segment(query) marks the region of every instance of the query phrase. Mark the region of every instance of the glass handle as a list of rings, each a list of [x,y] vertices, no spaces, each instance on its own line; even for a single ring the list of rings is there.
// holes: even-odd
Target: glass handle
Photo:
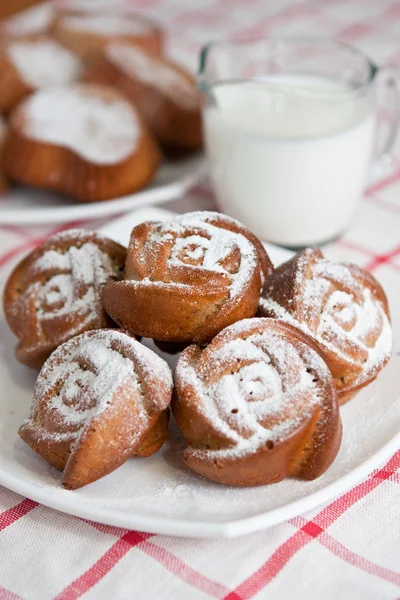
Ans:
[[[377,80],[378,86],[378,94],[383,91],[386,93],[383,107],[379,107],[382,112],[385,123],[389,122],[388,130],[383,137],[383,141],[379,144],[376,160],[380,163],[390,163],[392,160],[392,152],[399,132],[400,120],[400,68],[392,65],[388,65],[379,68]],[[378,120],[377,134],[382,127],[379,123],[379,117]]]

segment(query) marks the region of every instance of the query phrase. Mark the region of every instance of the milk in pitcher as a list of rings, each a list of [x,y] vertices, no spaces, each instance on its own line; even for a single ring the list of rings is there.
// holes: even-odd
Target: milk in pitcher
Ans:
[[[204,110],[204,129],[212,180],[221,210],[246,223],[259,236],[269,241],[290,246],[300,246],[323,242],[333,238],[346,227],[363,192],[374,144],[375,116],[368,95],[360,94],[346,85],[326,78],[296,74],[279,74],[260,79],[216,84],[211,90],[212,101]]]

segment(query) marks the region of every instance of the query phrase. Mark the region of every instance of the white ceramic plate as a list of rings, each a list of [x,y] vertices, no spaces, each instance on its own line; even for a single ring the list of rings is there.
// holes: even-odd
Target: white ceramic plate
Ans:
[[[375,383],[342,408],[344,439],[339,455],[329,470],[315,482],[302,482],[289,479],[280,483],[259,488],[237,489],[225,487],[208,481],[189,471],[179,456],[180,441],[178,432],[172,426],[171,441],[156,455],[147,459],[131,459],[119,469],[101,480],[74,492],[63,490],[60,486],[60,474],[38,456],[17,437],[17,429],[24,418],[28,415],[35,374],[15,361],[11,349],[15,341],[2,319],[0,323],[0,383],[0,484],[42,503],[67,513],[103,523],[155,533],[195,537],[229,537],[247,533],[271,526],[315,507],[339,494],[358,482],[391,455],[400,445],[400,357],[394,357]],[[149,218],[164,218],[168,212],[154,209],[141,211],[109,224],[103,231],[117,240],[126,243],[133,223]],[[276,264],[286,259],[290,253],[272,246],[267,246],[272,259]]]
[[[165,160],[152,183],[146,188],[134,194],[101,202],[87,203],[79,203],[70,198],[56,193],[18,186],[12,188],[4,195],[0,197],[0,224],[33,225],[44,225],[50,223],[57,223],[74,220],[81,220],[106,217],[123,213],[147,205],[160,204],[175,199],[184,195],[188,189],[201,180],[205,174],[205,160],[200,154],[192,157],[171,162]]]

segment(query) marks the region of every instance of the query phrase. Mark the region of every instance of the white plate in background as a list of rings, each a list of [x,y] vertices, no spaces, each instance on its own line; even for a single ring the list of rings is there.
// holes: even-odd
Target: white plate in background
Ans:
[[[142,190],[130,195],[100,202],[78,202],[66,196],[52,192],[19,186],[11,187],[5,194],[0,197],[0,224],[33,225],[41,225],[76,220],[94,219],[116,215],[144,206],[164,203],[182,196],[205,176],[205,161],[202,155],[198,155],[172,162],[164,160],[151,184]]]
[[[1,317],[0,324],[0,484],[16,492],[63,512],[106,524],[155,533],[192,537],[231,537],[263,529],[295,516],[333,498],[360,481],[398,449],[400,442],[400,357],[393,357],[376,382],[360,393],[341,409],[344,432],[342,447],[336,460],[324,475],[311,483],[288,479],[276,484],[255,488],[240,489],[227,487],[206,480],[187,469],[180,457],[179,448],[183,445],[175,428],[171,426],[171,440],[155,455],[147,459],[133,458],[112,474],[77,491],[64,491],[60,485],[61,475],[19,439],[17,429],[29,412],[35,373],[17,363],[13,357],[12,350],[15,340]],[[124,217],[107,225],[102,231],[121,243],[127,243],[132,226],[141,220],[165,218],[172,214],[159,209],[146,209]],[[291,252],[272,246],[266,246],[275,265],[287,259]],[[176,358],[165,355],[171,365]]]

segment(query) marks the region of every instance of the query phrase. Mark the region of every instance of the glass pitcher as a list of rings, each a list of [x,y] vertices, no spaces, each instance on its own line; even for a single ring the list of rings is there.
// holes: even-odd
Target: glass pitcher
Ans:
[[[399,106],[395,71],[388,67],[380,69],[363,54],[350,46],[326,39],[267,39],[263,38],[211,43],[201,51],[198,84],[203,94],[203,124],[211,178],[217,202],[222,211],[238,219],[264,240],[292,247],[323,243],[342,233],[351,221],[365,186],[372,159],[376,154],[378,98],[384,92],[385,110],[390,119],[390,129],[379,149],[379,155],[387,154],[397,134]]]

